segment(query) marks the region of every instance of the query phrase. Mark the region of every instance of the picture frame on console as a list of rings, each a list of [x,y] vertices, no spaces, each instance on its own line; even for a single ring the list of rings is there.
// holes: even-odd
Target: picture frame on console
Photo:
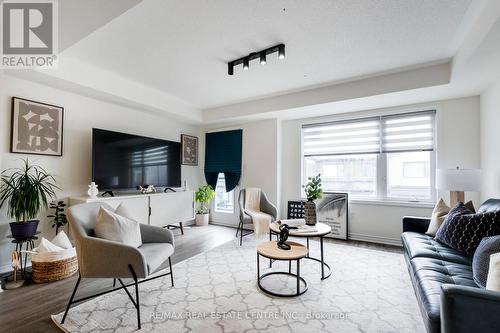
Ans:
[[[183,165],[198,166],[198,137],[184,134],[181,134],[181,161]]]
[[[12,97],[11,132],[11,140],[10,149],[11,153],[29,154],[55,156],[62,156],[63,152],[63,130],[64,108],[60,106],[39,102],[17,97]]]

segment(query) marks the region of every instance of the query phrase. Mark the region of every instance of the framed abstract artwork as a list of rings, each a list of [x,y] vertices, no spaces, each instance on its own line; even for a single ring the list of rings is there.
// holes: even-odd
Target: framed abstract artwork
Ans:
[[[62,156],[63,148],[63,122],[64,108],[62,107],[15,97],[12,97],[12,104],[11,137],[11,152],[13,153]]]
[[[198,137],[182,134],[181,135],[181,149],[182,153],[181,160],[183,165],[187,165],[196,166],[198,165]]]

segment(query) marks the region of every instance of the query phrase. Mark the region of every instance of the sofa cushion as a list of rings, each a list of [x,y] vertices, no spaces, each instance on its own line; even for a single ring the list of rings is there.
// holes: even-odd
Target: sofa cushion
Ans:
[[[424,234],[413,232],[406,232],[402,234],[402,240],[407,257],[411,260],[411,259],[419,257],[443,260],[466,265],[472,265],[472,260],[459,251],[451,248],[437,241],[430,236]]]
[[[440,324],[440,304],[441,286],[444,284],[450,284],[475,287],[477,286],[473,280],[472,271],[470,265],[444,261],[443,260],[421,257],[410,260],[410,269],[416,294],[419,300],[422,311],[425,317],[427,327],[439,328]]]
[[[173,246],[169,243],[143,243],[138,249],[145,257],[148,269],[148,273],[151,274],[158,270],[163,263],[168,260],[169,257],[173,254],[174,250]]]
[[[500,253],[500,236],[493,236],[491,237],[485,237],[480,243],[473,257],[472,265],[474,281],[476,282],[479,287],[485,288],[489,270],[490,256],[495,253]]]
[[[461,251],[470,256],[473,255],[480,242],[484,237],[496,235],[500,234],[500,211],[488,212],[474,214],[460,202],[451,210],[441,227],[436,234],[435,239],[457,250]]]

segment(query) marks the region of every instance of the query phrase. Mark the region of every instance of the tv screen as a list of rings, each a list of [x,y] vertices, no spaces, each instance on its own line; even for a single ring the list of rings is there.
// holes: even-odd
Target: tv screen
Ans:
[[[142,185],[152,185],[162,187],[181,187],[180,142],[175,142],[116,132],[94,128],[92,138],[93,147],[92,180],[102,189],[130,189]]]

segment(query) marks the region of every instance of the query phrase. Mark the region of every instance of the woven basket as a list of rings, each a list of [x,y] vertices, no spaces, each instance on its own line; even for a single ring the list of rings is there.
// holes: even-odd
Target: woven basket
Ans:
[[[71,276],[78,271],[78,263],[75,248],[65,250],[54,252],[49,252],[38,254],[32,256],[32,278],[35,283],[44,283],[61,280]]]

